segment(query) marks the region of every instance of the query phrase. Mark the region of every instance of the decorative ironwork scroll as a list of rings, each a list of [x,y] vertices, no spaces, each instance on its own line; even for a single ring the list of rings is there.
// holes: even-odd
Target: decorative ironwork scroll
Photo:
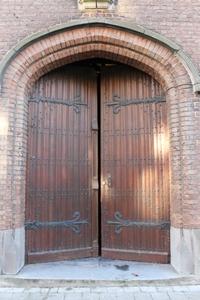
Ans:
[[[81,225],[88,224],[88,221],[86,220],[80,220],[80,212],[76,211],[73,215],[73,219],[64,221],[52,221],[48,222],[32,221],[27,221],[25,224],[25,229],[30,230],[36,230],[40,228],[48,228],[65,227],[70,228],[76,233],[80,233]]]
[[[107,102],[106,105],[113,108],[113,112],[114,114],[118,114],[123,106],[142,104],[148,104],[153,103],[158,104],[156,103],[166,102],[165,97],[163,96],[157,96],[152,98],[134,99],[122,99],[118,96],[117,95],[113,95],[113,97],[112,102]]]
[[[118,234],[122,231],[123,227],[132,227],[132,226],[140,228],[143,227],[148,227],[152,228],[153,227],[163,229],[169,229],[170,223],[171,222],[165,221],[153,222],[135,221],[123,219],[121,214],[118,210],[114,215],[114,220],[111,220],[107,221],[107,224],[116,226],[115,227],[115,233]]]
[[[71,100],[55,98],[46,97],[42,96],[43,97],[33,97],[29,99],[29,102],[37,102],[35,103],[43,102],[55,104],[60,104],[70,106],[72,106],[74,111],[77,113],[80,113],[81,109],[81,106],[88,106],[88,104],[81,101],[81,96],[76,96],[75,99]]]

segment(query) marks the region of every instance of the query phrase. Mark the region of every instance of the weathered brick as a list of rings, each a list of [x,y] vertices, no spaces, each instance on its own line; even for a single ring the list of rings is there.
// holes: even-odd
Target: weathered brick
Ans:
[[[109,27],[91,26],[66,31],[49,36],[35,42],[23,49],[9,65],[4,76],[3,92],[1,98],[0,111],[9,113],[8,135],[5,139],[1,139],[0,156],[1,167],[0,172],[2,188],[0,192],[4,205],[0,213],[0,229],[22,226],[24,219],[25,173],[26,158],[27,106],[26,95],[36,80],[44,74],[55,68],[71,62],[97,56],[111,59],[137,67],[153,76],[163,87],[167,94],[170,140],[171,182],[171,217],[172,225],[179,226],[199,228],[200,224],[199,211],[200,211],[198,175],[200,171],[200,165],[197,158],[200,153],[199,132],[200,119],[199,108],[200,97],[194,95],[191,88],[189,75],[176,55],[162,44],[138,35]],[[84,13],[77,10],[77,0],[46,0],[42,1],[36,0],[8,1],[2,0],[0,17],[0,59],[19,41],[33,33],[45,30],[54,25],[64,23],[71,19],[82,19],[90,17],[103,17],[113,20],[126,20],[154,30],[177,42],[191,57],[194,62],[200,67],[200,41],[200,30],[198,25],[200,21],[199,4],[197,0],[191,6],[185,1],[164,1],[129,0],[119,1],[116,11],[110,12],[103,11],[99,12],[91,11]]]

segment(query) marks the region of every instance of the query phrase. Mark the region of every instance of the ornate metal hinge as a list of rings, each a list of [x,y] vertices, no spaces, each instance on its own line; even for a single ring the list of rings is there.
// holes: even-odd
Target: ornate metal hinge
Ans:
[[[128,220],[123,219],[121,213],[117,211],[114,215],[114,220],[111,220],[107,221],[107,224],[116,226],[115,227],[115,233],[118,234],[121,232],[123,227],[132,227],[132,226],[140,228],[143,227],[147,227],[152,228],[152,227],[156,228],[165,229],[169,229],[170,225],[170,222],[166,221],[152,222],[134,221],[128,219]]]
[[[113,97],[112,102],[107,102],[106,105],[113,108],[113,113],[116,114],[120,112],[122,106],[126,106],[134,104],[134,105],[141,104],[148,104],[153,103],[158,104],[156,103],[166,102],[165,97],[163,96],[157,96],[152,98],[134,99],[122,99],[118,96],[117,95],[113,95]]]
[[[39,221],[27,221],[25,224],[25,229],[28,230],[36,230],[40,228],[48,228],[65,227],[70,228],[76,233],[80,233],[81,225],[88,224],[88,221],[86,220],[80,220],[80,212],[76,211],[73,215],[73,219],[72,220],[60,221],[41,222]]]
[[[29,100],[29,102],[37,102],[35,103],[43,102],[55,104],[60,104],[70,106],[72,106],[74,111],[77,113],[80,113],[81,109],[81,106],[88,106],[88,104],[81,101],[81,95],[77,96],[72,100],[62,99],[57,98],[43,97],[45,96],[31,97]]]

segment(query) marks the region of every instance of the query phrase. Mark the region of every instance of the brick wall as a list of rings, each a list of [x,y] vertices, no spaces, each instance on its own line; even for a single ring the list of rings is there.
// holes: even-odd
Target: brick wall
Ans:
[[[199,139],[198,131],[199,125],[198,104],[200,100],[192,91],[190,79],[184,67],[180,62],[177,56],[172,51],[158,42],[121,30],[107,27],[106,29],[98,25],[89,27],[77,28],[46,37],[23,49],[9,65],[4,76],[3,90],[0,101],[1,118],[4,110],[9,116],[8,121],[7,140],[2,141],[0,151],[2,165],[0,187],[0,198],[3,199],[0,214],[0,229],[17,228],[23,226],[24,218],[26,159],[27,125],[27,101],[26,92],[40,76],[57,67],[77,59],[94,56],[98,53],[103,53],[104,57],[130,64],[136,67],[140,65],[141,70],[148,72],[158,80],[167,91],[167,96],[171,145],[171,169],[172,173],[171,194],[172,203],[171,208],[171,220],[173,226],[191,228],[200,228],[199,200],[198,202],[200,174],[200,164],[196,164],[196,158],[199,151]],[[1,137],[6,139],[5,134]],[[141,53],[138,55],[139,48]]]
[[[182,1],[178,0],[160,0],[156,1],[150,0],[118,0],[118,5],[115,11],[107,11],[104,15],[108,18],[128,19],[136,23],[147,27],[162,34],[180,44],[184,49],[192,58],[193,62],[200,66],[200,4],[200,0],[186,0]],[[40,31],[57,24],[67,22],[67,20],[87,17],[94,15],[99,16],[103,14],[102,12],[91,12],[83,13],[77,10],[77,0],[4,0],[0,0],[0,60],[6,52],[19,41],[23,38],[32,33]]]
[[[181,245],[177,243],[177,235],[171,240],[172,250],[172,263],[179,269],[176,265],[176,259],[182,249],[187,249],[181,252],[186,253],[180,260],[180,266],[188,260],[187,252],[191,245],[191,266],[196,268],[195,264],[199,267],[199,260],[195,261],[195,257],[199,257],[200,239],[200,165],[199,161],[200,149],[200,98],[198,94],[193,93],[191,82],[187,71],[179,59],[176,53],[158,42],[127,31],[116,30],[108,26],[107,30],[95,24],[96,28],[88,27],[76,28],[69,32],[61,32],[55,35],[51,35],[24,48],[10,63],[4,75],[3,88],[0,94],[0,240],[1,244],[0,251],[0,273],[1,265],[11,261],[12,271],[4,269],[4,273],[15,273],[23,266],[24,254],[24,233],[23,229],[24,221],[25,199],[26,159],[27,131],[27,92],[38,78],[52,69],[77,59],[90,57],[100,53],[105,57],[120,61],[140,68],[151,75],[161,83],[166,92],[168,108],[170,141],[171,197],[171,224],[175,229],[180,228]],[[33,33],[46,30],[54,25],[65,23],[69,20],[76,19],[103,16],[109,19],[116,19],[129,21],[146,27],[162,34],[180,45],[200,70],[200,0],[118,0],[118,5],[115,11],[99,12],[92,11],[80,12],[77,8],[77,0],[0,0],[0,59],[18,42]],[[197,234],[184,240],[182,228],[189,229],[198,229]],[[21,235],[21,240],[15,232],[16,228]],[[197,253],[193,256],[193,247]],[[195,271],[188,270],[190,274]]]
[[[27,104],[20,89],[26,86],[25,82],[32,76],[33,83],[36,79],[36,75],[31,75],[31,68],[26,75],[27,64],[32,63],[33,73],[37,70],[37,76],[42,74],[59,65],[60,62],[48,63],[54,60],[54,56],[51,57],[52,43],[55,43],[55,49],[60,46],[63,51],[59,54],[66,58],[68,54],[64,44],[67,40],[75,36],[62,33],[54,41],[53,37],[47,38],[46,43],[38,44],[33,48],[28,49],[11,64],[5,77],[6,81],[5,92],[2,96],[0,110],[1,114],[9,112],[9,126],[7,138],[2,134],[0,153],[3,163],[0,172],[1,180],[0,185],[1,189],[0,194],[2,200],[0,208],[0,225],[2,229],[22,226],[24,214],[25,163],[26,151],[26,120]],[[197,162],[197,156],[200,152],[199,147],[199,103],[200,99],[192,94],[190,88],[188,92],[181,87],[181,92],[177,91],[173,96],[173,90],[170,91],[170,118],[171,126],[172,182],[172,190],[173,198],[171,219],[174,226],[182,226],[200,228],[199,199],[200,166]],[[165,3],[161,1],[155,5],[151,4],[156,1],[119,0],[119,3],[115,11],[108,11],[104,14],[107,18],[130,20],[159,32],[170,38],[181,45],[200,69],[200,36],[196,22],[200,22],[200,13],[198,13],[198,1],[193,1],[193,5],[187,5],[192,1],[170,1]],[[85,13],[78,11],[76,0],[45,0],[41,1],[23,0],[0,0],[0,59],[13,46],[23,38],[35,32],[41,31],[59,23],[65,23],[68,19],[87,18],[97,13],[89,11]],[[169,59],[168,64],[162,64],[162,59],[155,68],[153,76],[161,80],[172,75],[177,78],[179,86],[189,81],[185,70],[178,66],[176,57],[171,57],[171,52],[166,61]],[[151,56],[156,48],[154,59],[159,52],[159,46],[152,43],[152,49],[144,49],[147,45],[151,48],[151,43],[147,43],[142,37],[145,56],[140,58],[147,66],[151,66]],[[123,39],[118,41],[115,48],[109,50],[111,58],[116,49],[116,58],[120,56],[119,47],[123,46],[125,35]],[[105,38],[110,41],[117,33],[110,31]],[[122,49],[123,61],[132,55]],[[52,58],[45,57],[36,49],[42,49],[46,44],[48,49],[44,50],[45,55]],[[105,50],[105,45],[96,44],[97,50]],[[133,37],[127,35],[127,45]],[[77,41],[80,36],[81,32],[78,28]],[[81,33],[87,39],[88,32]],[[104,12],[98,12],[99,17]],[[191,26],[191,16],[194,23]],[[163,69],[167,72],[162,75]],[[31,58],[35,52],[36,57]],[[37,61],[42,58],[41,63]],[[6,194],[4,191],[6,186]]]

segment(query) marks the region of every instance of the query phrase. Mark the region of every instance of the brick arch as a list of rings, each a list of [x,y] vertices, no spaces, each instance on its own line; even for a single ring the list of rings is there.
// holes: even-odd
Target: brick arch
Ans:
[[[21,86],[21,92],[26,85],[27,86],[29,82],[34,81],[39,77],[57,67],[70,62],[78,60],[85,55],[89,57],[94,56],[106,56],[116,61],[120,61],[131,65],[133,60],[137,63],[137,67],[148,73],[151,73],[158,78],[167,89],[181,85],[192,85],[192,81],[188,72],[173,50],[156,41],[140,35],[127,32],[121,29],[111,28],[107,28],[98,25],[88,27],[76,28],[52,35],[32,43],[20,51],[10,63],[7,68],[3,77],[3,89],[8,89],[12,85],[14,90],[14,84],[23,78]]]
[[[105,23],[93,22],[94,23],[74,26],[48,33],[26,43],[6,59],[1,67],[2,79],[1,96],[2,116],[8,123],[5,140],[5,146],[1,151],[4,158],[2,177],[7,185],[7,194],[0,224],[0,230],[21,230],[19,234],[23,240],[25,189],[26,143],[27,131],[27,98],[32,85],[43,75],[56,68],[69,63],[88,58],[99,57],[107,58],[133,66],[151,75],[161,84],[166,93],[168,103],[170,134],[171,179],[171,225],[176,228],[200,228],[200,215],[197,210],[195,222],[189,217],[193,211],[190,202],[190,196],[193,191],[190,185],[192,177],[186,174],[188,166],[195,166],[194,158],[186,154],[191,144],[186,137],[191,134],[191,128],[186,121],[193,118],[193,110],[191,104],[197,97],[194,92],[198,90],[198,77],[188,61],[183,61],[183,54],[179,55],[175,46],[166,41],[141,31]],[[21,250],[21,261],[15,268],[14,274],[23,264],[23,255]],[[176,255],[172,250],[172,262]],[[189,190],[184,194],[185,184]],[[185,138],[183,143],[184,134]]]

